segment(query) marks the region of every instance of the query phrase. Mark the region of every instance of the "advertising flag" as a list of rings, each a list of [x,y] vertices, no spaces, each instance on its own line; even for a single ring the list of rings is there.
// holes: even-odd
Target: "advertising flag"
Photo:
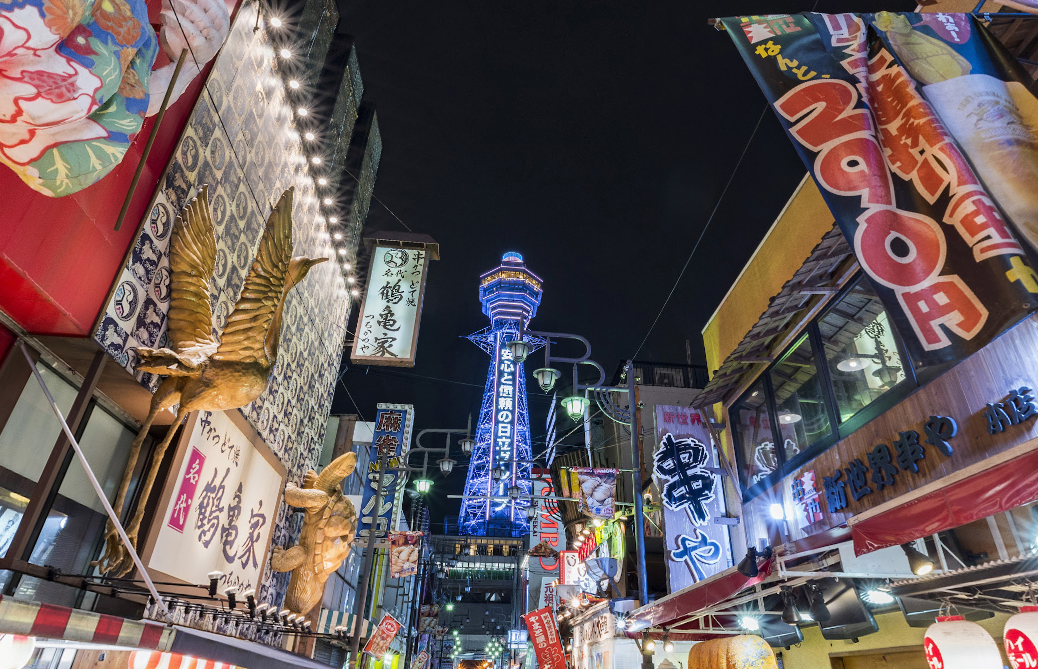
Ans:
[[[379,403],[377,411],[369,464],[359,517],[357,537],[366,537],[374,524],[377,537],[385,537],[395,527],[401,503],[402,489],[398,480],[402,456],[409,449],[414,410],[413,405],[383,404]],[[375,509],[376,494],[378,486],[380,456],[385,456],[387,471],[383,474],[379,507]]]
[[[390,557],[390,578],[402,578],[417,575],[423,532],[405,531],[403,532],[391,532],[390,537],[391,552]]]
[[[953,363],[976,351],[1038,307],[1038,278],[1028,258],[1038,240],[1038,159],[1038,140],[1034,99],[1022,82],[1021,69],[981,25],[965,14],[880,13],[876,14],[806,14],[733,17],[721,20],[800,153],[862,268],[904,338],[909,353],[918,366]]]
[[[384,657],[397,634],[402,627],[401,623],[388,614],[384,615],[378,626],[372,634],[363,650],[366,653],[380,659]]]
[[[579,509],[593,517],[612,520],[615,512],[614,506],[617,474],[617,469],[576,467],[571,470],[577,475],[579,490]]]
[[[561,645],[554,614],[550,608],[545,607],[523,615],[539,666],[543,669],[567,669],[566,659]]]

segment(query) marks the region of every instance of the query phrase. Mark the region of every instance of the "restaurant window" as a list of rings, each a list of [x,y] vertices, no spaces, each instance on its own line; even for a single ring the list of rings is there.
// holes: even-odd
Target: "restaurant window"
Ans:
[[[878,297],[864,277],[858,277],[820,316],[808,323],[804,332],[730,409],[745,499],[750,499],[895,403],[916,386],[915,376],[904,355],[901,343]]]
[[[818,327],[825,353],[839,420],[845,424],[907,378],[899,343],[880,300],[867,281],[862,277],[856,281],[846,293],[818,319]]]

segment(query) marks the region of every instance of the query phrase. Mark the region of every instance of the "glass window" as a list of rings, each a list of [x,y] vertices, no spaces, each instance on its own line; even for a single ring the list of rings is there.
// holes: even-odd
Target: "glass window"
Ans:
[[[784,358],[771,369],[770,374],[777,411],[777,420],[782,442],[784,461],[788,462],[812,445],[833,435],[826,403],[824,385],[820,377],[809,337],[805,335]]]
[[[861,277],[840,300],[826,311],[818,322],[836,402],[837,413],[841,422],[846,421],[906,378],[898,344],[892,327],[878,297],[865,279]]]
[[[765,479],[780,466],[776,449],[768,410],[765,387],[763,381],[759,381],[730,413],[735,426],[745,487],[751,487]]]

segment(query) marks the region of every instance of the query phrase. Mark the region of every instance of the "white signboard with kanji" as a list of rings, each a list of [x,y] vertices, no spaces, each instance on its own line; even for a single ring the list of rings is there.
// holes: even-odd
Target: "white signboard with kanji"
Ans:
[[[201,411],[192,414],[181,438],[176,459],[171,470],[178,472],[168,480],[143,558],[150,571],[191,584],[208,584],[208,572],[221,571],[220,588],[239,586],[242,591],[257,587],[261,582],[274,523],[284,485],[286,470],[253,430],[237,413]]]
[[[376,246],[373,251],[365,298],[358,319],[357,331],[350,358],[356,363],[396,366],[413,366],[414,362],[429,254],[426,250]]]

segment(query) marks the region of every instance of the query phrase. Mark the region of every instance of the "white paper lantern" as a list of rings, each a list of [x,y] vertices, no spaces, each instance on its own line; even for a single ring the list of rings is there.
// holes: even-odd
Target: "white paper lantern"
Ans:
[[[35,638],[33,637],[9,634],[0,634],[0,669],[22,669],[30,660],[35,648],[34,644]]]
[[[927,661],[930,667],[940,667],[944,669],[1004,669],[997,644],[987,631],[975,623],[967,621],[961,616],[937,617],[937,622],[928,628],[924,640],[924,647]]]
[[[1038,666],[1038,646],[1036,642],[1038,638],[1038,606],[1023,606],[1019,613],[1009,618],[1004,626],[1004,644],[1012,669],[1032,669]]]

